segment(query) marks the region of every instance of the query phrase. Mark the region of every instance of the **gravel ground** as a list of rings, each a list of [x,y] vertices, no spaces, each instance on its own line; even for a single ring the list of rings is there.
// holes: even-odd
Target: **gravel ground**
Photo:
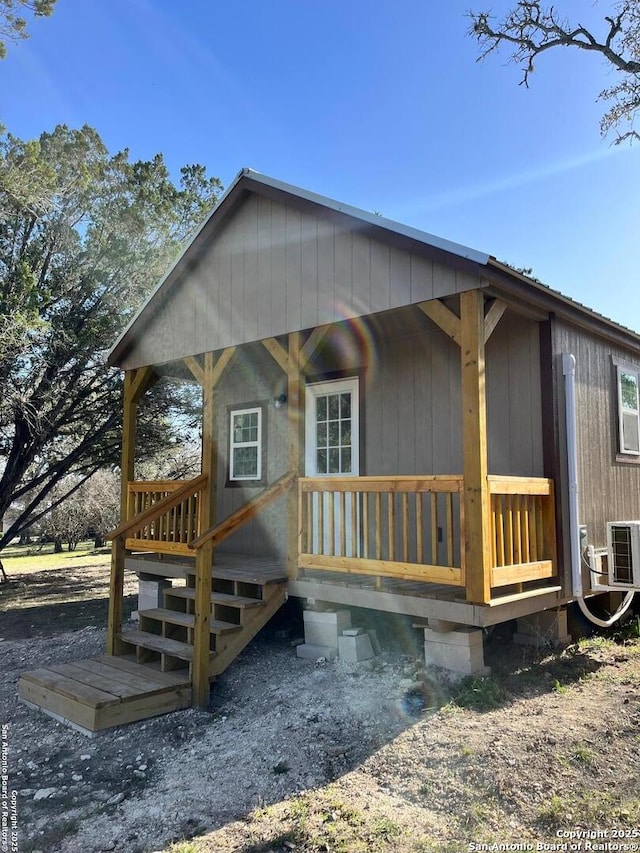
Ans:
[[[468,850],[472,840],[556,840],[559,826],[632,830],[640,826],[640,643],[593,643],[548,656],[530,654],[497,637],[486,652],[497,678],[461,686],[455,704],[448,702],[447,687],[396,650],[359,664],[297,660],[291,634],[265,630],[214,685],[210,713],[189,710],[116,729],[90,739],[19,703],[15,691],[20,672],[54,662],[67,662],[104,653],[104,630],[90,626],[77,631],[0,640],[0,705],[8,746],[9,788],[17,791],[18,851],[150,853],[185,838],[200,838],[198,850],[237,851]],[[364,824],[359,824],[360,839],[339,847],[318,840],[345,803],[355,814],[375,816],[376,826],[394,827],[363,842]],[[311,833],[300,829],[300,804],[312,800],[326,814]],[[418,682],[428,708],[421,713],[415,701]]]

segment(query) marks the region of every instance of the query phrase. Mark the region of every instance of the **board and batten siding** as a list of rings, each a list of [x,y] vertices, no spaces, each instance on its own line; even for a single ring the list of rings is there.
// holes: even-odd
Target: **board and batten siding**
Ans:
[[[200,259],[171,288],[163,302],[122,359],[120,366],[127,369],[164,362],[330,323],[350,317],[359,317],[479,287],[481,282],[478,276],[440,263],[423,254],[386,243],[381,237],[372,236],[373,229],[346,215],[304,209],[251,193],[214,235]]]
[[[263,460],[263,478],[269,485],[287,471],[287,407],[275,408],[273,398],[285,390],[286,382],[283,373],[276,363],[259,344],[238,349],[216,390],[216,432],[218,447],[216,517],[220,522],[264,490],[264,485],[253,485],[250,480],[229,486],[230,410],[256,406],[262,406],[264,447]],[[282,497],[264,509],[259,515],[242,527],[220,546],[220,551],[267,556],[284,556],[286,545],[286,498]]]
[[[596,547],[604,547],[606,543],[606,525],[608,521],[640,519],[640,463],[617,461],[618,448],[617,393],[615,364],[616,360],[635,365],[640,372],[640,359],[628,351],[590,333],[561,321],[555,320],[553,338],[557,414],[560,427],[559,444],[561,448],[561,471],[563,498],[566,506],[567,483],[564,426],[564,393],[561,358],[563,353],[572,353],[576,359],[576,403],[579,507],[580,523],[587,525],[589,542]]]
[[[462,459],[460,351],[457,345],[416,308],[406,308],[362,321],[335,327],[312,363],[309,381],[344,373],[361,376],[362,417],[360,426],[362,442],[361,474],[368,475],[461,474]],[[538,323],[507,311],[493,334],[487,352],[488,440],[490,473],[523,476],[543,476]],[[274,409],[273,398],[284,389],[284,376],[273,360],[258,345],[239,349],[217,390],[219,449],[217,517],[223,519],[264,488],[227,486],[229,442],[228,406],[240,407],[262,401],[265,408],[267,482],[272,482],[287,471],[287,408]],[[222,549],[244,553],[282,554],[286,541],[285,516],[279,501],[228,540]]]

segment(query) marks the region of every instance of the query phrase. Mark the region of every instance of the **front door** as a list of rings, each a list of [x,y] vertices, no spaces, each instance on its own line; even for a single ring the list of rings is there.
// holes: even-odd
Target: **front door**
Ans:
[[[305,474],[309,477],[354,477],[359,475],[359,385],[357,377],[308,384],[306,388],[305,447]],[[313,545],[314,553],[339,554],[339,524],[333,524],[335,542],[329,541],[329,525],[325,522],[322,538],[318,529],[318,500],[324,498],[322,517],[328,520],[328,513],[333,513],[337,520],[339,509],[338,494],[332,502],[329,496],[314,494],[313,515],[314,522]],[[349,527],[346,532],[347,556],[357,556],[359,536]],[[346,494],[346,519],[351,518],[351,494]]]

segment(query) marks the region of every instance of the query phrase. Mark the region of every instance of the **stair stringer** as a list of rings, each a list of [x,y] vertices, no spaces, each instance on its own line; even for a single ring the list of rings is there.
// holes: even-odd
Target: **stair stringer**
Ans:
[[[222,674],[247,645],[275,614],[285,602],[287,598],[287,587],[286,583],[271,583],[263,585],[263,598],[264,606],[246,610],[243,615],[242,630],[224,639],[224,648],[220,648],[211,658],[209,670],[211,679]]]

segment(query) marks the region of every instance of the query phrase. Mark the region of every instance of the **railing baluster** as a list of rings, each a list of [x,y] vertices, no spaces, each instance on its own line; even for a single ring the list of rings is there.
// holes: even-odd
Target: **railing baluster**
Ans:
[[[318,497],[318,549],[320,554],[325,554],[324,543],[324,512],[325,492],[320,491],[316,493]]]
[[[531,560],[529,531],[531,499],[529,495],[523,498],[522,510],[522,556],[523,562],[530,562]]]
[[[520,507],[521,495],[513,495],[514,513],[514,547],[515,563],[522,563],[522,543],[521,520],[521,511]]]
[[[378,560],[382,559],[382,543],[381,539],[382,517],[381,507],[382,501],[382,496],[380,492],[375,492],[375,532],[376,554],[376,559]]]
[[[422,493],[418,492],[415,496],[416,508],[416,557],[418,563],[424,563],[423,522],[423,514]]]
[[[359,532],[357,528],[357,505],[358,493],[354,492],[350,492],[351,500],[351,556],[356,557],[358,553]]]
[[[405,562],[409,562],[409,494],[405,491],[402,495],[402,533],[403,559]]]
[[[506,522],[505,540],[505,545],[507,564],[511,566],[514,562],[514,549],[513,526],[513,518],[512,495],[506,495],[505,498]]]
[[[346,544],[347,540],[346,519],[346,493],[341,490],[339,497],[339,513],[340,533],[339,537],[340,547],[340,556],[346,556]]]
[[[335,492],[328,492],[329,502],[328,508],[329,534],[329,556],[335,556]]]
[[[395,560],[395,492],[388,492],[388,508],[388,558],[391,562]]]
[[[304,517],[302,521],[303,525],[304,538],[303,539],[305,551],[308,553],[312,552],[313,546],[313,500],[314,496],[312,492],[307,492],[304,507]]]
[[[361,492],[362,508],[362,525],[363,535],[362,539],[363,557],[367,560],[369,557],[370,552],[369,545],[369,513],[368,509],[369,505],[369,493],[365,492]]]
[[[503,510],[503,497],[500,495],[495,495],[494,498],[496,502],[497,512],[497,558],[496,565],[501,566],[506,565],[505,554],[505,518]]]
[[[430,497],[431,523],[431,561],[433,565],[438,565],[438,502],[436,493],[432,492]]]
[[[447,549],[447,565],[453,565],[454,537],[453,534],[453,496],[450,492],[445,495],[446,505]]]
[[[537,498],[533,495],[530,502],[529,521],[529,532],[530,554],[530,560],[534,562],[538,560],[537,535]]]
[[[189,541],[197,536],[196,525],[194,525],[194,515],[195,503],[194,498],[190,497],[187,503],[187,517],[186,521],[187,537],[187,541]]]
[[[538,559],[544,559],[545,556],[544,551],[544,536],[543,525],[544,511],[541,497],[536,497],[536,535]]]

